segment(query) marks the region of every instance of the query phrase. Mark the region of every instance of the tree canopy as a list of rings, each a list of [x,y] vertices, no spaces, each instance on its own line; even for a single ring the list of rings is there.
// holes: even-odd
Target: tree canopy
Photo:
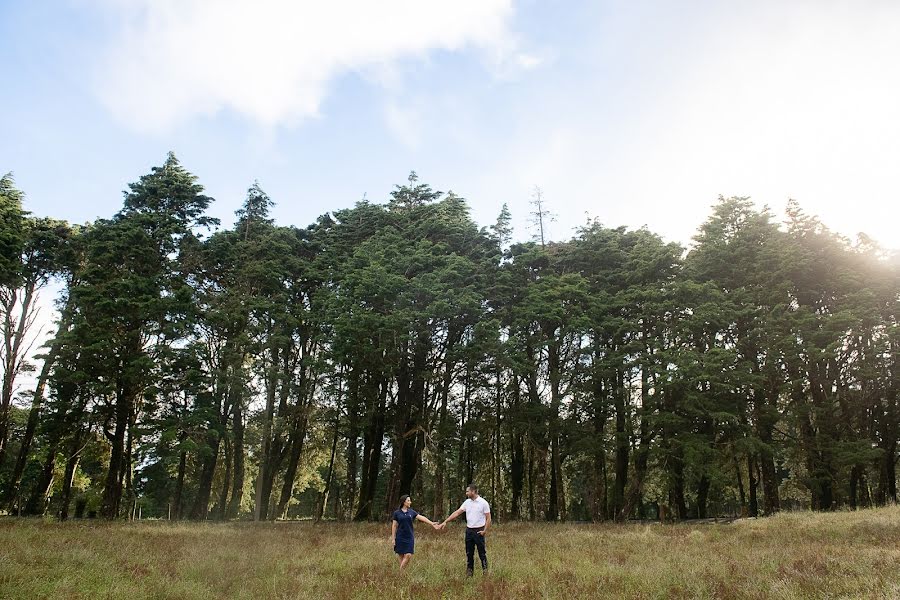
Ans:
[[[413,172],[380,203],[365,200],[322,216],[306,227],[278,224],[270,215],[274,200],[254,181],[232,225],[223,228],[206,213],[212,200],[173,154],[129,186],[119,213],[80,227],[28,214],[10,176],[0,178],[0,292],[4,339],[2,404],[0,408],[0,501],[9,513],[108,518],[233,519],[381,519],[405,492],[439,516],[447,512],[468,482],[477,482],[501,519],[613,520],[771,514],[789,506],[825,510],[896,502],[900,403],[900,261],[867,238],[847,241],[791,201],[783,224],[745,198],[719,198],[688,250],[650,231],[588,222],[566,241],[516,242],[506,204],[491,227],[476,225],[462,196],[435,191]],[[36,295],[52,280],[61,283],[56,330],[39,354],[39,372],[29,353]],[[536,189],[535,220],[542,226],[552,202]],[[14,391],[30,371],[29,387],[16,398]]]

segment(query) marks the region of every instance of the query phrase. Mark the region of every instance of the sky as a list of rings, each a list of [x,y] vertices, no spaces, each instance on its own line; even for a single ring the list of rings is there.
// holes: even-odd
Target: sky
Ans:
[[[121,207],[123,190],[173,151],[216,201],[210,211],[228,226],[254,180],[274,199],[276,222],[304,227],[325,212],[351,206],[363,197],[379,203],[414,169],[424,183],[466,197],[478,224],[491,225],[505,202],[511,207],[518,239],[528,239],[527,212],[536,185],[557,219],[549,228],[552,240],[568,239],[589,217],[609,226],[647,227],[671,241],[687,244],[719,195],[747,196],[781,215],[789,197],[849,238],[863,231],[888,248],[900,248],[900,4],[891,0],[666,1],[404,0],[311,2],[267,0],[0,0],[0,172],[12,172],[32,214],[83,222],[112,215]]]

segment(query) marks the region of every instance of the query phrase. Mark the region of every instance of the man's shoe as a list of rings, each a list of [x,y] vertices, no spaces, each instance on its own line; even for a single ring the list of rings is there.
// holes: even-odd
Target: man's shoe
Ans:
[[[466,574],[467,577],[473,577],[473,570],[471,569],[467,569]]]
[[[487,576],[488,574],[488,570],[487,568],[483,568],[483,576]]]

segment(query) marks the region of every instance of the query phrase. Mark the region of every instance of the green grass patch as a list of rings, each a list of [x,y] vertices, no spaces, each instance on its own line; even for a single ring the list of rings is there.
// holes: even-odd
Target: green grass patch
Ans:
[[[513,523],[494,526],[488,540],[490,576],[466,579],[462,528],[456,527],[441,533],[419,526],[415,556],[407,573],[399,573],[388,540],[388,526],[371,524],[251,523],[202,524],[157,522],[123,523],[83,522],[56,523],[36,520],[0,519],[0,599],[247,598],[388,598],[433,599],[469,596],[483,598],[786,598],[900,598],[900,506],[879,509],[826,514],[788,513],[765,519],[737,521],[731,524],[690,524],[594,525]]]

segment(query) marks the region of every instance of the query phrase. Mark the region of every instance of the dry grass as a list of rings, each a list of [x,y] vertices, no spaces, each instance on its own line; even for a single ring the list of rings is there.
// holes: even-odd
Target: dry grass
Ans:
[[[349,598],[633,598],[900,598],[900,506],[882,509],[832,514],[783,514],[768,519],[739,521],[728,525],[578,525],[506,524],[495,527],[487,542],[492,574],[465,579],[462,531],[458,526],[440,534],[418,526],[417,551],[408,573],[400,575],[387,540],[388,526],[293,523],[262,524],[74,523],[59,524],[37,521],[0,520],[0,598],[188,598]]]

